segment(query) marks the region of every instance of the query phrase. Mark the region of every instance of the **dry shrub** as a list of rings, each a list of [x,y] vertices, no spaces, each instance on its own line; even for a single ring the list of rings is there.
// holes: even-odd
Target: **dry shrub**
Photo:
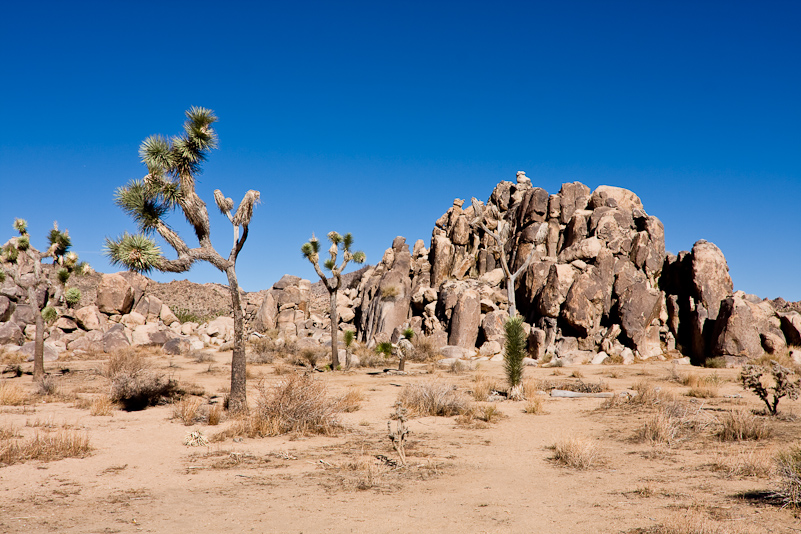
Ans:
[[[471,410],[470,400],[462,393],[457,391],[453,385],[438,381],[431,380],[406,385],[400,394],[398,400],[412,413],[419,416],[449,416],[466,414]]]
[[[7,439],[0,441],[0,465],[10,465],[31,460],[47,462],[72,457],[82,458],[88,455],[91,450],[87,434],[76,431],[63,430],[42,434],[38,432],[31,439]]]
[[[551,448],[554,452],[552,460],[561,465],[577,469],[583,470],[601,465],[603,461],[597,446],[594,442],[580,438],[573,437],[561,440],[553,445]]]
[[[102,373],[111,381],[111,392],[110,397],[112,401],[120,404],[127,411],[141,410],[149,406],[156,405],[172,398],[177,394],[177,383],[154,370],[150,361],[140,350],[132,349],[125,349],[111,355]]]
[[[432,338],[422,335],[418,336],[414,336],[411,341],[414,348],[413,354],[409,357],[409,361],[420,362],[430,362],[436,360],[438,356],[437,350]]]
[[[16,366],[25,362],[27,357],[27,355],[21,351],[9,351],[1,347],[0,348],[0,364],[11,366]]]
[[[771,434],[771,429],[765,420],[757,417],[746,411],[739,410],[726,413],[720,419],[721,428],[716,432],[716,436],[722,441],[736,441],[759,440],[768,438]]]
[[[213,355],[207,352],[201,351],[192,351],[188,357],[193,360],[197,363],[214,363],[215,359]],[[247,360],[250,362],[250,359]]]
[[[199,412],[200,408],[203,403],[203,400],[197,397],[185,397],[173,405],[173,411],[172,415],[174,419],[178,419],[186,426],[190,426],[196,422],[199,418]]]
[[[382,354],[377,353],[376,351],[367,347],[366,345],[354,343],[353,354],[357,356],[359,360],[359,367],[373,368],[382,367],[388,363],[386,357]]]
[[[0,382],[0,405],[9,406],[20,406],[25,404],[29,401],[29,397],[26,391],[21,387],[19,385],[6,382]]]
[[[462,361],[463,360],[456,359],[448,366],[447,371],[452,374],[460,375],[466,372],[470,369],[469,365]]]
[[[0,441],[7,440],[14,438],[18,436],[18,432],[16,428],[12,424],[7,426],[0,426]]]
[[[544,403],[541,397],[537,396],[532,396],[534,397],[529,397],[524,408],[524,413],[535,415],[545,414]]]
[[[474,377],[473,392],[472,392],[474,400],[481,402],[486,402],[494,390],[497,390],[497,381],[495,378],[489,377],[483,373],[477,373]]]
[[[570,377],[579,379],[584,378],[583,372],[582,374],[580,370],[575,370],[571,373]]]
[[[658,525],[645,529],[636,529],[637,534],[729,534],[731,531],[717,524],[710,519],[697,512],[688,511],[687,513],[673,515]]]
[[[113,409],[115,406],[114,402],[106,395],[104,395],[94,399],[90,406],[90,416],[105,416],[112,415]]]
[[[36,384],[35,394],[41,396],[55,396],[59,394],[58,380],[54,375],[45,374]]]
[[[529,378],[523,380],[522,385],[523,394],[526,399],[533,399],[539,397],[538,391],[542,391],[539,387],[539,380]]]
[[[712,470],[720,473],[728,477],[745,477],[768,478],[771,476],[774,466],[774,460],[773,456],[769,451],[753,449],[745,451],[738,451],[734,453],[719,454],[710,466]]]
[[[249,416],[239,419],[229,430],[222,433],[221,437],[240,435],[251,437],[275,436],[292,432],[303,434],[313,434],[332,435],[342,427],[336,416],[340,410],[338,400],[329,396],[325,384],[306,374],[294,374],[275,384],[268,386],[262,382],[257,387],[259,394],[256,408]]]
[[[214,404],[209,410],[208,415],[208,419],[207,421],[208,425],[213,426],[219,425],[222,415],[222,408],[219,404]]]
[[[347,391],[337,399],[340,411],[348,413],[358,411],[361,407],[360,403],[366,398],[360,388],[354,387],[349,387]]]
[[[662,388],[655,386],[653,382],[644,380],[636,383],[632,388],[637,393],[630,399],[629,403],[636,406],[643,406],[647,407],[656,406],[667,403],[675,403],[676,399],[673,393]]]
[[[490,404],[491,405],[483,405],[475,406],[472,412],[474,418],[487,423],[492,423],[506,416],[494,405]]]
[[[786,505],[794,507],[801,505],[801,447],[797,446],[781,452],[775,457],[776,472],[779,478],[779,487],[776,492],[776,496],[780,498]]]

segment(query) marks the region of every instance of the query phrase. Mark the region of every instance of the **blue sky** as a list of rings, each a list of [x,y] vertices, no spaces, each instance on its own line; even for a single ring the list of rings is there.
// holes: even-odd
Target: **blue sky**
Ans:
[[[0,26],[3,126],[0,130],[0,226],[10,238],[14,216],[28,219],[35,246],[41,247],[53,219],[71,231],[75,250],[99,271],[113,271],[102,254],[103,239],[135,227],[112,202],[114,188],[145,174],[136,150],[148,134],[180,134],[184,109],[201,105],[217,112],[220,147],[209,156],[198,190],[212,208],[215,187],[238,202],[249,188],[263,195],[237,266],[241,285],[249,291],[267,288],[285,273],[317,279],[299,248],[313,233],[351,232],[370,263],[376,263],[396,235],[429,241],[434,222],[457,198],[487,198],[496,183],[524,169],[535,184],[556,193],[562,182],[578,180],[593,188],[604,183],[632,189],[665,225],[668,251],[689,250],[698,238],[716,243],[725,253],[736,288],[765,297],[801,300],[801,127],[801,2],[389,2],[43,2],[5,4]],[[154,277],[225,283],[224,275],[200,263],[188,273]],[[212,210],[212,238],[227,255],[232,237],[230,223]],[[168,220],[189,239],[181,214]]]

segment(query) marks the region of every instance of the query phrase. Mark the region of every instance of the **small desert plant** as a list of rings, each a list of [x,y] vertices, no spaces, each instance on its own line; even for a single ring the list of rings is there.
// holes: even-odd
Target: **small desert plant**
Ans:
[[[346,355],[345,368],[348,369],[351,367],[353,344],[356,338],[356,333],[352,330],[346,330],[343,334],[343,343],[345,346]]]
[[[495,422],[498,419],[505,417],[501,411],[493,403],[488,405],[483,405],[475,406],[472,411],[472,414],[474,418],[487,423]]]
[[[524,319],[520,316],[517,316],[509,318],[504,325],[506,339],[504,347],[504,369],[510,389],[513,388],[521,383],[524,369],[523,360],[526,354],[526,339],[525,332],[522,325]]]
[[[780,486],[776,494],[785,504],[794,507],[801,505],[801,447],[796,446],[781,452],[775,458],[776,469],[779,479]]]
[[[189,354],[189,357],[197,363],[213,363],[216,361],[213,355],[207,352],[201,351],[194,351]],[[248,360],[249,364],[251,361],[249,358]]]
[[[704,362],[704,367],[709,368],[716,368],[714,369],[726,368],[727,364],[725,358],[718,356],[720,357],[707,358]]]
[[[699,384],[691,387],[689,391],[687,392],[687,396],[698,398],[714,398],[718,396],[718,389],[716,386],[706,383],[708,384]]]
[[[561,440],[553,445],[551,448],[554,452],[552,459],[558,464],[576,469],[583,470],[600,465],[602,461],[597,445],[593,442],[585,439],[573,437]]]
[[[775,416],[778,412],[777,407],[780,399],[786,396],[793,400],[798,399],[801,386],[801,381],[792,370],[782,366],[774,360],[770,361],[770,369],[764,366],[752,365],[745,365],[740,374],[740,380],[744,389],[749,389],[761,399],[766,405],[770,414]]]
[[[106,416],[111,415],[114,407],[114,403],[111,400],[107,395],[103,395],[94,399],[90,406],[90,416]]]
[[[698,424],[688,404],[675,401],[660,403],[655,414],[646,420],[642,427],[637,430],[636,437],[639,441],[645,441],[655,444],[663,444],[671,446],[683,437],[697,430]]]
[[[50,324],[54,322],[58,319],[58,312],[55,308],[51,306],[47,306],[42,310],[41,314],[43,319],[45,323]]]
[[[381,295],[380,295],[382,299],[390,300],[394,300],[400,293],[398,286],[393,285],[385,287],[381,290]]]
[[[470,402],[465,395],[457,391],[452,385],[434,380],[424,382],[407,384],[401,392],[398,399],[411,413],[422,416],[447,416],[460,415],[466,413],[470,410]]]
[[[199,410],[203,402],[199,397],[186,397],[177,402],[173,406],[173,418],[181,421],[186,426],[190,426],[198,420],[199,416]]]
[[[71,308],[75,306],[80,302],[82,295],[80,289],[74,287],[70,287],[72,288],[67,289],[65,293],[65,300],[68,306]]]
[[[413,361],[422,362],[434,361],[438,355],[434,344],[431,338],[422,334],[411,339],[414,349],[413,353],[410,359]]]
[[[19,406],[27,403],[29,399],[28,395],[24,389],[19,386],[20,385],[4,382],[0,382],[0,405],[11,406]]]
[[[376,353],[384,356],[384,358],[388,358],[392,356],[393,347],[392,343],[388,342],[381,342],[376,345],[375,350]]]
[[[724,414],[720,420],[721,428],[716,432],[716,436],[722,441],[735,441],[758,440],[768,438],[771,434],[771,430],[766,421],[763,420],[746,411],[734,411]]]
[[[754,450],[739,451],[736,453],[719,454],[710,466],[713,471],[718,472],[728,477],[745,477],[768,478],[773,473],[775,457],[768,451],[764,450],[752,449]]]
[[[390,440],[400,459],[401,465],[405,466],[407,465],[405,453],[405,444],[408,437],[409,431],[406,425],[407,417],[407,411],[398,400],[395,404],[395,412],[394,417],[396,421],[396,429],[392,431],[391,421],[387,422],[388,437]]]

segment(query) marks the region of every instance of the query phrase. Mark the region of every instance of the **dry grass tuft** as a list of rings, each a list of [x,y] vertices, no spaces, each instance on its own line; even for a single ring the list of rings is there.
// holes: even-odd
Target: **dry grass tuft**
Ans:
[[[414,348],[413,354],[409,359],[410,361],[426,363],[435,361],[437,359],[438,355],[435,345],[430,337],[421,335],[417,336],[414,336],[411,341]]]
[[[0,405],[9,406],[20,406],[29,403],[29,397],[27,393],[23,388],[16,384],[4,382],[0,382]]]
[[[181,421],[186,426],[192,426],[200,417],[200,408],[203,403],[203,399],[196,397],[186,397],[173,404],[172,417]]]
[[[551,448],[554,452],[552,460],[563,466],[581,470],[584,470],[602,465],[603,461],[597,446],[595,443],[586,439],[572,437],[560,441],[554,444]]]
[[[701,425],[696,418],[698,414],[698,409],[693,410],[688,404],[673,400],[659,404],[656,412],[636,431],[635,438],[639,441],[645,441],[654,444],[664,444],[670,446],[698,430]]]
[[[743,451],[738,451],[734,453],[718,454],[716,458],[710,466],[713,471],[718,472],[727,477],[745,477],[768,478],[772,475],[774,468],[774,456],[770,451],[757,449]]]
[[[776,491],[776,496],[780,498],[787,506],[798,507],[801,503],[801,447],[796,446],[788,450],[780,452],[775,459],[776,471],[779,477],[780,488]]]
[[[357,387],[349,387],[347,391],[337,399],[339,410],[346,413],[351,413],[357,411],[361,408],[361,402],[365,400],[365,396],[361,389]]]
[[[684,514],[677,514],[670,517],[658,525],[645,529],[636,529],[637,534],[728,534],[732,532],[727,528],[719,525],[712,520],[704,516],[698,512],[689,512]]]
[[[718,397],[719,393],[717,386],[707,383],[705,383],[690,387],[692,388],[687,392],[687,396],[698,398],[714,398]]]
[[[473,392],[472,392],[474,400],[481,402],[486,402],[489,398],[493,390],[497,390],[497,380],[488,376],[483,373],[477,373],[474,377]]]
[[[529,397],[524,408],[524,413],[535,415],[540,415],[546,413],[544,407],[544,403],[541,397],[537,396],[532,396],[534,397]]]
[[[0,465],[11,465],[22,462],[33,460],[45,462],[58,460],[63,458],[74,457],[82,458],[88,455],[91,450],[87,434],[76,431],[63,430],[41,434],[37,432],[32,438],[26,439],[7,438],[0,441]]]
[[[219,425],[222,417],[222,408],[219,404],[215,404],[209,409],[207,422],[209,426],[214,426]]]
[[[467,414],[471,409],[471,403],[465,395],[457,391],[453,385],[443,382],[431,380],[426,382],[414,383],[406,385],[400,394],[398,400],[412,413],[419,416],[449,416]]]
[[[54,375],[45,374],[36,384],[35,394],[41,396],[55,396],[59,394],[58,380]]]
[[[107,395],[103,395],[94,399],[90,406],[90,416],[107,416],[112,415],[115,404]]]
[[[772,432],[767,422],[762,418],[757,417],[747,411],[740,410],[729,412],[722,416],[719,421],[722,427],[714,434],[722,441],[736,441],[759,440],[769,438]]]

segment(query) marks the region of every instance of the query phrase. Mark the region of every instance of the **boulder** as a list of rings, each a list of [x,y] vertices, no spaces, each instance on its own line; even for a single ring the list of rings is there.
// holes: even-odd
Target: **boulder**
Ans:
[[[13,322],[7,322],[3,323],[0,323],[0,345],[22,345],[25,337],[22,329],[19,325]]]
[[[171,310],[168,306],[162,304],[160,312],[159,317],[165,325],[171,325],[175,323],[180,323],[178,318]]]
[[[751,359],[757,358],[764,354],[760,336],[750,304],[742,298],[728,297],[721,302],[713,336],[714,342],[711,353],[715,356],[742,356]]]
[[[54,325],[57,328],[65,332],[72,332],[78,329],[76,321],[69,317],[61,316],[56,321]]]
[[[221,338],[224,341],[229,341],[233,339],[234,335],[234,319],[230,317],[221,316],[209,322],[206,330],[206,334],[211,337]],[[291,312],[292,318],[292,322],[294,325],[295,312]]]
[[[124,325],[119,324],[115,324],[104,334],[102,342],[103,344],[103,351],[106,353],[110,353],[123,348],[129,347],[131,343],[130,340],[126,334]]]
[[[133,328],[131,345],[151,346],[164,345],[170,339],[175,336],[172,332],[164,328],[160,328],[158,324],[148,323],[150,324],[139,325]]]
[[[792,310],[791,312],[778,314],[781,322],[781,329],[785,337],[788,344],[797,346],[801,346],[801,313]]]
[[[276,321],[278,313],[278,306],[272,291],[271,291],[266,294],[258,311],[255,317],[253,326],[256,331],[263,333],[269,330],[276,328]]]
[[[539,304],[538,308],[541,315],[557,318],[559,315],[561,307],[574,280],[576,271],[571,265],[559,264],[552,264],[550,268],[546,283],[540,294]]]
[[[132,287],[124,277],[119,274],[103,274],[97,289],[97,295],[96,304],[100,312],[108,314],[125,314],[130,312],[134,302],[134,291]]]
[[[10,320],[20,325],[31,325],[35,324],[36,312],[33,307],[28,304],[17,304]]]
[[[481,330],[485,341],[496,341],[502,345],[505,341],[505,324],[509,317],[508,312],[499,310],[490,312],[485,315],[481,323]]]
[[[17,305],[7,297],[3,295],[0,295],[0,323],[8,321],[11,317]]]
[[[95,305],[78,308],[74,313],[76,321],[79,327],[85,330],[100,330],[106,324],[107,320],[106,316],[100,313],[99,308]]]
[[[700,240],[694,244],[691,254],[692,283],[695,290],[694,295],[698,301],[707,311],[709,320],[716,320],[722,300],[732,295],[733,285],[730,277],[727,263],[723,254],[717,246],[704,240]]]
[[[162,348],[166,354],[173,355],[177,355],[186,354],[190,352],[191,348],[190,343],[187,339],[176,337],[168,340],[162,345]]]
[[[643,204],[639,197],[631,191],[623,188],[605,185],[601,185],[594,190],[590,198],[589,203],[590,210],[606,206],[616,208],[621,208],[631,211],[635,209],[643,209]]]
[[[449,332],[448,345],[457,346],[467,349],[474,349],[478,334],[478,328],[481,323],[480,300],[478,293],[473,289],[467,290],[460,294],[452,315]]]
[[[43,345],[43,361],[48,362],[57,361],[61,352],[64,350],[53,342],[45,341]],[[27,355],[27,361],[33,361],[34,358],[35,344],[34,340],[23,344],[20,352],[21,352]]]

